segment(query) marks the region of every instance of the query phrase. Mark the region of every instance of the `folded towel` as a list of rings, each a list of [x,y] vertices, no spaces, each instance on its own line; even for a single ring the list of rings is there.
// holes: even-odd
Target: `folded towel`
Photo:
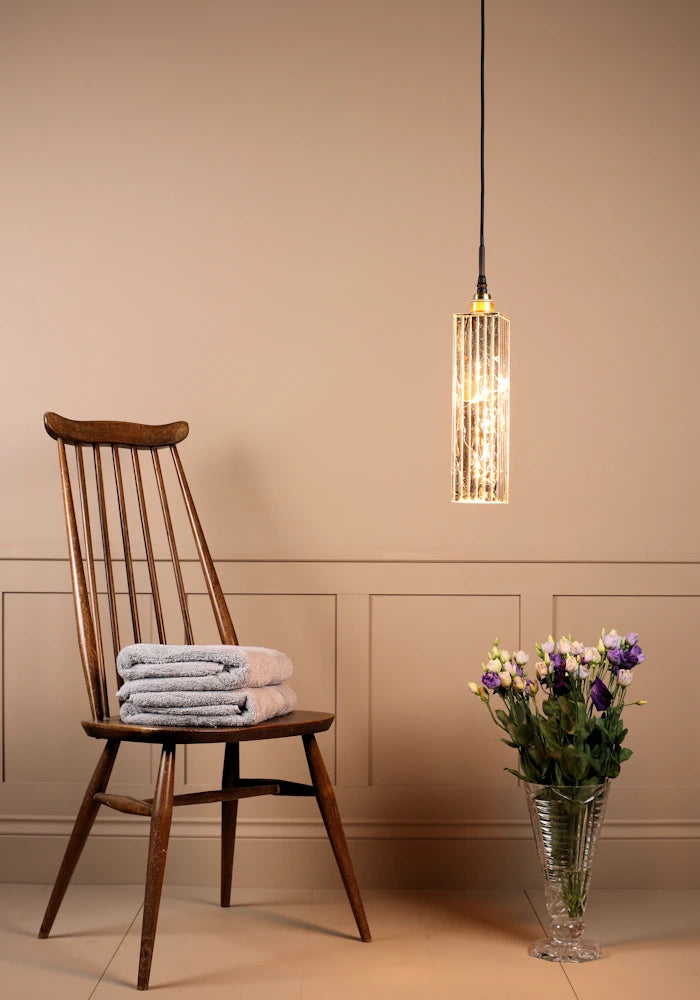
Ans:
[[[292,664],[288,656],[280,651],[258,647],[248,647],[225,645],[174,645],[141,643],[122,648],[117,658],[117,670],[127,683],[117,693],[121,699],[129,698],[132,690],[129,686],[131,682],[183,678],[191,682],[195,678],[219,678],[221,688],[226,690],[247,687],[260,687],[281,683],[290,677],[293,671]],[[177,690],[194,690],[207,689],[189,685],[185,687],[178,685]],[[157,687],[153,690],[164,690]]]
[[[245,688],[232,691],[186,691],[133,693],[128,700],[136,707],[143,710],[159,712],[180,709],[186,709],[199,708],[203,706],[216,706],[237,704],[250,688]],[[262,690],[261,687],[254,690]]]
[[[294,709],[297,700],[294,692],[287,684],[277,684],[261,687],[240,689],[226,694],[225,699],[217,693],[219,700],[214,704],[163,706],[155,709],[147,709],[131,700],[126,701],[121,705],[120,716],[125,723],[150,727],[173,726],[241,727],[251,725],[286,714]]]
[[[223,671],[216,674],[190,676],[191,672],[182,676],[149,678],[126,681],[117,692],[117,696],[121,701],[140,693],[177,692],[222,692],[240,689],[240,676],[232,671]],[[188,668],[197,665],[191,664],[182,664]]]

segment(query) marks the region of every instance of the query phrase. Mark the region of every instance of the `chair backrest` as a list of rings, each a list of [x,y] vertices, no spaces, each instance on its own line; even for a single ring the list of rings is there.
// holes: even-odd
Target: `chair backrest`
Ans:
[[[182,421],[159,426],[113,421],[73,421],[50,412],[43,417],[48,435],[57,439],[79,646],[93,719],[106,719],[110,713],[99,605],[98,571],[103,578],[109,611],[111,637],[114,659],[122,646],[151,639],[142,635],[135,571],[143,561],[147,567],[150,593],[159,643],[167,642],[158,571],[146,498],[157,495],[184,631],[184,643],[194,643],[191,618],[160,452],[169,452],[222,643],[237,644],[236,634],[176,447],[188,435],[188,424]],[[129,600],[131,635],[126,642],[119,623],[114,569],[122,560]],[[111,494],[118,514],[119,530],[110,533],[109,520],[116,520],[108,498]],[[143,540],[143,555],[135,555],[134,536]],[[81,533],[75,506],[80,507]],[[128,507],[132,507],[131,534]],[[141,530],[133,530],[137,517]],[[143,464],[140,455],[150,453]],[[84,452],[90,455],[91,461],[85,461]],[[75,457],[73,472],[69,459]],[[109,457],[103,464],[103,452]]]

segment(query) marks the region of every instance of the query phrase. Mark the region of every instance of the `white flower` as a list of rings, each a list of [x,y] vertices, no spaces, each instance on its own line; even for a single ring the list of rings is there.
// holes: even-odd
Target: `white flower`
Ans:
[[[603,632],[602,639],[604,645],[606,649],[615,648],[619,648],[622,642],[622,638],[615,629],[612,629],[610,633]]]
[[[576,656],[581,655],[584,651],[584,645],[580,642],[574,640],[571,644],[571,654]]]
[[[474,683],[475,682],[469,682],[468,685],[469,689],[473,692],[474,695],[478,697],[485,702],[487,702],[489,698],[488,692],[483,685]]]
[[[551,655],[554,651],[555,644],[552,635],[550,634],[547,642],[543,643],[542,646],[543,653]]]
[[[630,684],[633,678],[632,670],[624,669],[620,669],[617,674],[617,680],[620,685],[626,687]]]
[[[565,668],[567,673],[574,673],[578,668],[579,664],[575,657],[569,655],[566,660]]]
[[[596,663],[600,662],[600,654],[596,648],[592,647],[586,647],[583,654],[585,663]]]
[[[549,669],[546,663],[542,662],[538,662],[535,666],[535,670],[537,675],[540,679],[544,679],[548,675]]]
[[[508,651],[506,650],[501,650],[499,654],[502,662],[504,664],[510,659],[510,655]]]
[[[523,678],[518,675],[514,675],[512,679],[512,684],[514,689],[521,692],[525,689],[525,682]]]
[[[505,689],[509,688],[512,683],[512,678],[511,674],[508,670],[504,670],[499,673],[499,677],[501,681],[501,686]]]
[[[587,678],[590,672],[589,668],[582,665],[580,665],[576,673],[579,679],[583,679]]]
[[[499,659],[492,659],[488,661],[488,663],[485,670],[498,673],[501,671],[502,667],[501,663]]]
[[[518,650],[515,654],[515,660],[518,665],[523,666],[528,663],[530,658],[528,653],[522,650]]]
[[[558,643],[559,651],[564,655],[568,655],[571,651],[571,645],[569,641],[566,637],[562,636]]]

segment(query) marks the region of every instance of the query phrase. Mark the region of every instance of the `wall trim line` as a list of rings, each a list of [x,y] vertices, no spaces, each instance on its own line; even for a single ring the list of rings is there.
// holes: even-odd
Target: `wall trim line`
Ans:
[[[528,820],[480,821],[446,820],[427,823],[413,820],[386,820],[351,819],[343,823],[348,838],[356,840],[529,840],[533,836]],[[700,819],[643,820],[622,819],[605,821],[601,839],[612,840],[700,840]],[[238,824],[238,836],[244,839],[325,840],[326,836],[321,819],[241,819]],[[0,818],[0,836],[37,836],[68,837],[73,825],[73,818],[65,816],[8,815]],[[146,837],[148,832],[148,822],[139,818],[109,816],[96,819],[93,835],[104,837]],[[207,817],[176,818],[172,825],[172,837],[217,839],[220,834],[219,820]]]

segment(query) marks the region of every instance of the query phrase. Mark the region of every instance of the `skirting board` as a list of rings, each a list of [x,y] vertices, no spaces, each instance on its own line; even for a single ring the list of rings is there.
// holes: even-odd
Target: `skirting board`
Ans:
[[[436,824],[350,822],[345,826],[359,883],[366,888],[501,888],[539,884],[539,870],[533,839],[527,823],[495,824],[440,823]],[[611,888],[700,888],[700,828],[693,822],[638,823],[617,821],[604,828],[596,863],[595,883]],[[284,820],[279,822],[241,821],[236,847],[235,882],[244,887],[303,887],[332,888],[341,884],[321,822]],[[0,823],[0,881],[52,883],[72,825],[66,818],[6,817]],[[147,825],[136,818],[112,816],[97,822],[74,878],[81,883],[140,883],[145,875]],[[216,885],[219,875],[218,825],[210,818],[174,820],[165,879],[174,884]]]

